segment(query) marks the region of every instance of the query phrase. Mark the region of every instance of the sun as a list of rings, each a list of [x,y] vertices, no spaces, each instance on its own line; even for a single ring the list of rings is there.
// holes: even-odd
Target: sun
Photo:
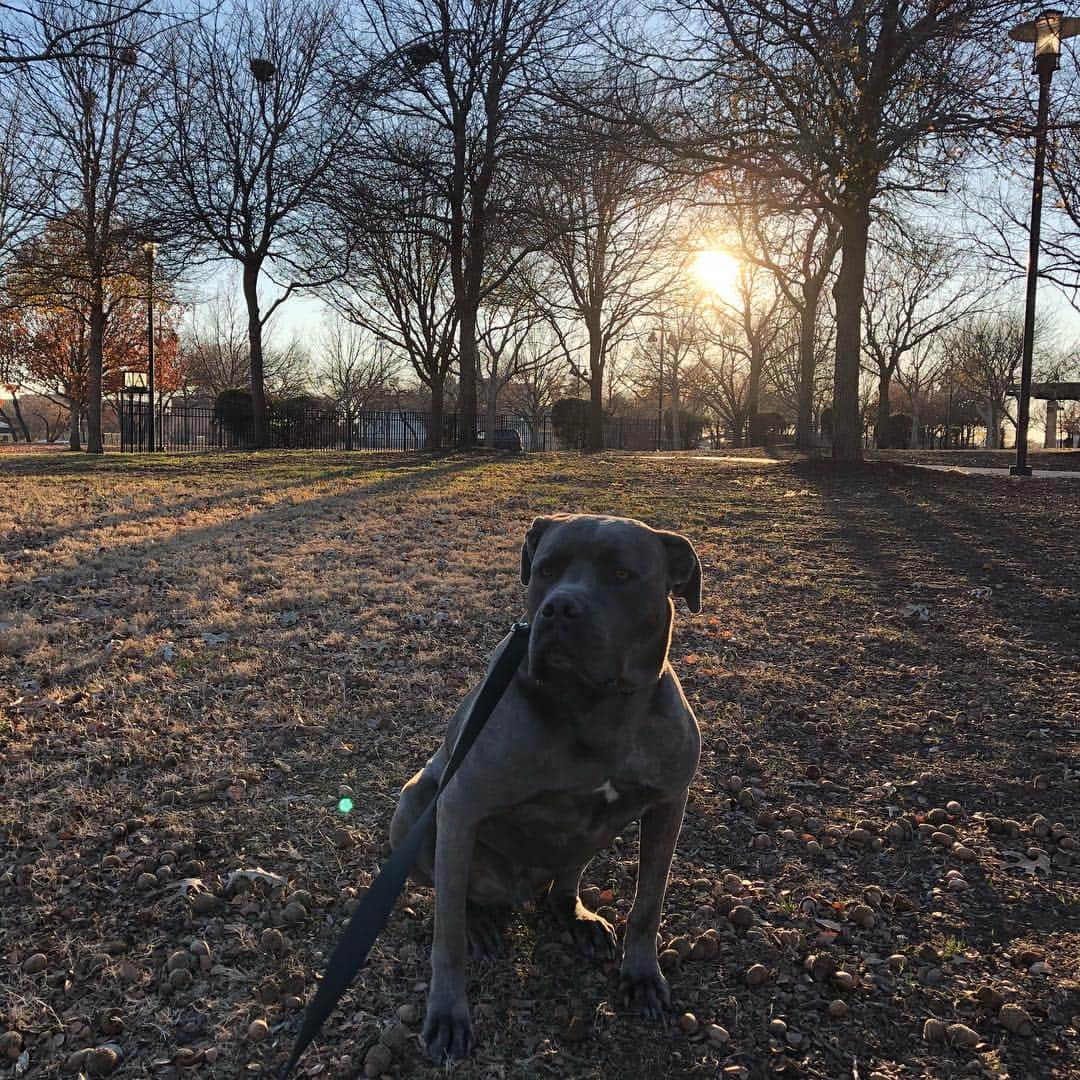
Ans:
[[[693,266],[693,272],[703,290],[728,303],[734,302],[738,292],[740,265],[739,260],[725,251],[714,249],[706,249],[697,253]]]

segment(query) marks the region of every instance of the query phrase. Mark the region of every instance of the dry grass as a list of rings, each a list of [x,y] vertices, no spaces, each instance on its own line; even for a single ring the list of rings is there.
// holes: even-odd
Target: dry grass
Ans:
[[[36,1077],[89,1067],[79,1051],[114,1043],[124,1056],[114,1076],[268,1075],[283,1054],[356,891],[380,862],[396,790],[436,744],[443,724],[520,605],[517,546],[533,515],[562,509],[625,513],[689,533],[706,563],[706,613],[679,619],[674,655],[707,740],[676,862],[663,933],[668,940],[718,930],[718,958],[680,963],[670,975],[679,1007],[729,1030],[728,1043],[644,1026],[613,1008],[614,971],[584,968],[544,918],[529,912],[515,925],[511,960],[474,971],[473,1003],[480,1048],[461,1076],[713,1076],[725,1067],[819,1077],[1078,1076],[1080,918],[1077,725],[1080,708],[1076,527],[1080,485],[931,475],[883,465],[849,472],[810,463],[745,463],[663,455],[489,459],[297,454],[132,460],[5,454],[0,469],[0,839],[0,1074]],[[423,998],[432,897],[423,889],[407,895],[355,990],[303,1066],[311,1076],[355,1077],[370,1046]],[[633,828],[587,872],[623,915],[632,895],[635,834]],[[975,857],[965,862],[919,832],[930,810],[957,799],[963,809],[945,820]],[[927,1017],[969,1025],[980,1043],[968,1049],[923,1040]],[[998,995],[1029,1012],[1035,1036],[1010,1035],[997,1020]],[[392,1066],[402,1076],[430,1071],[411,1039]],[[737,899],[756,919],[745,931],[725,917]],[[284,879],[278,884],[228,877],[255,867]],[[768,967],[765,985],[748,988],[744,973],[753,962]],[[193,970],[169,979],[170,956],[182,949]],[[784,1042],[767,1028],[779,1016],[800,1036]],[[247,1038],[254,1019],[270,1023],[266,1041]],[[853,976],[848,990],[829,975],[833,963]],[[946,888],[948,870],[961,870],[967,889]],[[347,817],[336,809],[343,792],[355,802]],[[45,971],[23,970],[40,951]]]

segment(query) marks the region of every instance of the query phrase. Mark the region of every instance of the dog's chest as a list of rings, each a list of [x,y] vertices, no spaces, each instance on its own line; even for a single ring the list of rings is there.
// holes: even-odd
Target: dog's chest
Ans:
[[[494,815],[485,822],[480,831],[481,839],[498,848],[516,861],[535,866],[555,866],[587,856],[608,845],[614,836],[630,821],[639,817],[646,808],[661,796],[659,790],[612,775],[604,778],[602,782],[540,792]]]

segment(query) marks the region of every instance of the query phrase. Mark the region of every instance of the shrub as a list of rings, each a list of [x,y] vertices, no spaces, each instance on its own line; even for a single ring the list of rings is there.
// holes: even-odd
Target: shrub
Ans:
[[[889,416],[887,433],[887,446],[898,449],[905,449],[909,447],[912,419],[910,415],[902,413],[896,413]]]
[[[585,439],[588,429],[589,410],[590,404],[588,400],[577,398],[566,398],[555,401],[551,411],[551,419],[556,438],[561,444],[572,446],[584,445]]]
[[[251,394],[247,389],[233,388],[221,392],[215,401],[214,412],[215,419],[220,423],[235,437],[239,438],[249,431],[253,422],[253,406]]]

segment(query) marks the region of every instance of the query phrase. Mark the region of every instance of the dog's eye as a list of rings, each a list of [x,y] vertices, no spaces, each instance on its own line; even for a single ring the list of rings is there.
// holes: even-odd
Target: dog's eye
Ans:
[[[555,574],[555,568],[549,564],[543,564],[538,570],[539,575],[544,578],[552,578]]]
[[[618,582],[624,582],[629,580],[631,576],[630,571],[623,569],[616,569],[613,573],[614,580]]]

